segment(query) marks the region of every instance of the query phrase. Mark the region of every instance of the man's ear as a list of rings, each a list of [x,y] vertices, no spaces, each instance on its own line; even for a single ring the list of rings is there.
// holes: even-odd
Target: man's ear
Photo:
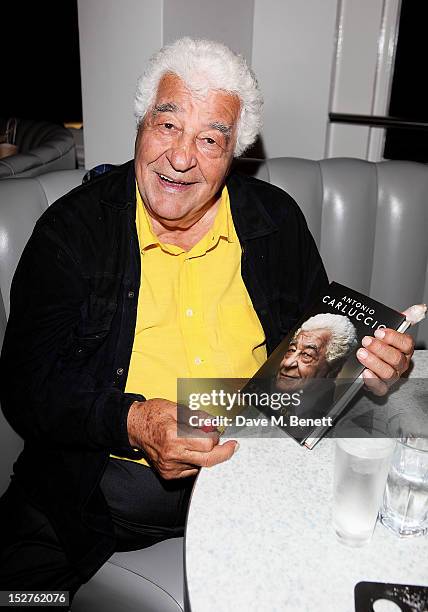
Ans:
[[[137,136],[143,131],[147,123],[148,119],[152,109],[150,108],[140,120],[137,126]]]
[[[134,156],[135,156],[139,140],[141,138],[144,127],[144,125],[145,117],[144,117],[137,126],[135,141],[134,146]]]

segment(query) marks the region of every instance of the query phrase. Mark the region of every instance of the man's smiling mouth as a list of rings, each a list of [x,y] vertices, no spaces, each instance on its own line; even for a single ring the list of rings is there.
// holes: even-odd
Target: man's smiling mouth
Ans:
[[[173,179],[172,178],[158,172],[156,173],[162,182],[167,184],[174,185],[178,185],[187,186],[195,184],[195,182],[190,182]]]

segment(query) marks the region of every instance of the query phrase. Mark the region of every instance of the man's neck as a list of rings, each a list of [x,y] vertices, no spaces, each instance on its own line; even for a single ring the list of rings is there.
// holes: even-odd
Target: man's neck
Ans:
[[[212,227],[221,202],[221,195],[214,204],[208,208],[201,217],[188,227],[184,228],[176,227],[169,227],[157,219],[151,218],[152,227],[153,231],[162,243],[167,244],[173,244],[187,251],[191,250],[207,233]]]

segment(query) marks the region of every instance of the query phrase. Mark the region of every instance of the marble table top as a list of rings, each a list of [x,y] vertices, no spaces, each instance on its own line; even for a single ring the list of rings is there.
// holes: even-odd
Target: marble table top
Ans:
[[[239,439],[240,447],[231,460],[200,472],[193,493],[188,515],[185,539],[185,567],[188,595],[192,612],[251,612],[304,612],[354,612],[354,587],[359,581],[386,582],[415,585],[428,585],[428,536],[402,540],[377,523],[371,543],[361,548],[348,548],[337,541],[332,525],[333,460],[335,441],[329,438],[320,441],[311,452],[288,437],[272,438],[249,438]],[[418,351],[411,376],[428,378],[428,351]]]

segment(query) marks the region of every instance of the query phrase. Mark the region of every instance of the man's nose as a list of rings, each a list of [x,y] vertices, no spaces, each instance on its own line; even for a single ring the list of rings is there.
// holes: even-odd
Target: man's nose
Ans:
[[[181,134],[174,143],[174,145],[167,151],[166,155],[173,169],[178,172],[185,172],[197,166],[196,146],[194,139],[191,135]]]
[[[284,359],[282,363],[284,368],[288,369],[292,369],[298,366],[298,358],[297,354],[292,354]]]

